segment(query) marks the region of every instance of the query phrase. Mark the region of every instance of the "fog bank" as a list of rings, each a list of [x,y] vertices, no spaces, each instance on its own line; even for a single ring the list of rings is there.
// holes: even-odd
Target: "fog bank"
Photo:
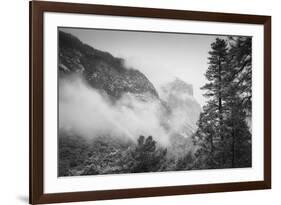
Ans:
[[[148,136],[150,135],[162,145],[166,145],[168,142],[168,134],[161,125],[160,120],[160,105],[158,101],[149,101],[145,102],[130,94],[123,95],[120,99],[113,103],[110,101],[108,96],[91,87],[81,78],[76,76],[66,79],[60,79],[59,88],[59,129],[65,132],[85,137],[90,139],[101,136],[126,137],[135,140],[141,135]]]

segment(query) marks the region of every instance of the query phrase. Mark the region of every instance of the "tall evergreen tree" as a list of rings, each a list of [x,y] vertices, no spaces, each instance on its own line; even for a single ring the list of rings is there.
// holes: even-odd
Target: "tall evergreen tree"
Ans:
[[[224,39],[216,38],[215,42],[211,44],[211,50],[209,54],[208,62],[209,66],[205,74],[205,76],[208,81],[201,89],[205,90],[207,92],[203,95],[209,99],[200,116],[197,133],[195,135],[195,141],[200,145],[201,149],[199,149],[197,155],[202,157],[204,154],[201,152],[209,152],[208,157],[204,158],[206,164],[204,165],[210,168],[221,167],[225,163],[224,146],[225,135],[224,122],[224,105],[226,93],[226,86],[225,78],[227,67],[227,43]]]
[[[252,94],[252,37],[229,37],[229,46],[230,44],[229,54],[228,54],[231,67],[230,71],[229,80],[233,82],[236,86],[237,94],[240,96],[241,100],[240,106],[246,111],[248,116],[251,116]]]
[[[231,140],[231,167],[242,167],[251,165],[251,134],[249,130],[251,118],[252,79],[252,39],[249,37],[229,37],[230,47],[228,55],[229,61],[229,68],[227,78],[229,84],[227,88],[229,94],[226,100],[226,106],[228,109],[228,126],[230,126]]]
[[[251,89],[252,82],[251,71],[252,67],[251,60],[251,38],[247,37],[231,37],[227,40],[217,38],[215,42],[211,44],[211,50],[209,53],[209,66],[205,75],[208,81],[202,88],[206,91],[205,95],[208,99],[207,104],[203,107],[203,111],[198,122],[198,129],[193,138],[198,147],[196,155],[197,161],[197,168],[216,168],[239,167],[246,167],[251,166],[251,134],[249,130],[249,124],[251,117]]]

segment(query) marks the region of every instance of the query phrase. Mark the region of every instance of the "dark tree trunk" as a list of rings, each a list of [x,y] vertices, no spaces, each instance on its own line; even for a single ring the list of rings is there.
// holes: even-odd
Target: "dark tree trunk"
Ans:
[[[219,127],[220,137],[222,145],[224,145],[224,139],[222,127],[223,125],[222,108],[222,79],[221,74],[222,76],[221,71],[221,62],[219,62],[219,91],[218,105],[219,115],[219,121],[220,129]],[[225,163],[225,157],[224,150],[225,148],[223,147],[221,148],[222,152],[222,157],[221,162],[222,160],[222,165],[226,164]]]

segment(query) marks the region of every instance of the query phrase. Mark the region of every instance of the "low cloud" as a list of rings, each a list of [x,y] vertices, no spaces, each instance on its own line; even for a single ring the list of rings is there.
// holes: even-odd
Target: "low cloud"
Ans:
[[[167,145],[169,138],[169,134],[161,124],[161,104],[157,101],[144,101],[131,94],[125,94],[120,99],[113,103],[106,94],[102,93],[88,85],[82,78],[76,76],[66,79],[60,79],[59,88],[59,129],[62,131],[81,136],[91,139],[102,136],[125,137],[135,140],[141,135],[147,136],[151,135],[158,142],[163,145]]]
[[[59,130],[63,133],[74,135],[82,136],[88,139],[92,139],[105,136],[116,137],[123,139],[129,139],[136,141],[140,135],[146,136],[152,136],[160,144],[164,146],[168,146],[171,136],[178,135],[189,138],[196,128],[196,124],[200,111],[200,107],[192,96],[184,94],[178,94],[170,99],[164,97],[165,101],[170,103],[169,113],[159,100],[153,99],[144,100],[130,93],[125,94],[120,98],[113,102],[107,94],[88,85],[82,77],[75,75],[70,77],[59,79]]]

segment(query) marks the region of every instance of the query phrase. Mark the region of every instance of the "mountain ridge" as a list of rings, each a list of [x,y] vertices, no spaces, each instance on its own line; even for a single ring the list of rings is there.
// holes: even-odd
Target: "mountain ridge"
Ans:
[[[86,44],[85,44],[76,37],[71,34],[61,31],[59,31],[59,61],[58,66],[59,72],[59,76],[63,77],[69,74],[76,73],[82,74],[88,83],[94,88],[103,90],[110,96],[116,99],[120,98],[124,92],[136,94],[145,93],[149,94],[152,97],[159,98],[158,94],[155,88],[145,75],[136,69],[126,68],[124,64],[124,59],[113,57],[110,53],[98,50]]]
[[[120,100],[122,96],[130,95],[131,94],[139,100],[146,102],[158,102],[162,114],[160,114],[161,122],[165,128],[169,130],[172,134],[180,131],[181,132],[176,134],[185,138],[191,136],[195,129],[201,108],[197,101],[193,96],[193,86],[185,82],[179,78],[176,78],[172,81],[166,83],[157,91],[155,87],[143,73],[136,69],[126,68],[124,64],[124,59],[118,58],[115,57],[108,52],[98,50],[82,42],[74,35],[59,30],[59,61],[58,65],[59,73],[59,77],[64,78],[77,73],[83,76],[84,78],[90,86],[100,91],[106,92],[108,96],[115,100]]]

